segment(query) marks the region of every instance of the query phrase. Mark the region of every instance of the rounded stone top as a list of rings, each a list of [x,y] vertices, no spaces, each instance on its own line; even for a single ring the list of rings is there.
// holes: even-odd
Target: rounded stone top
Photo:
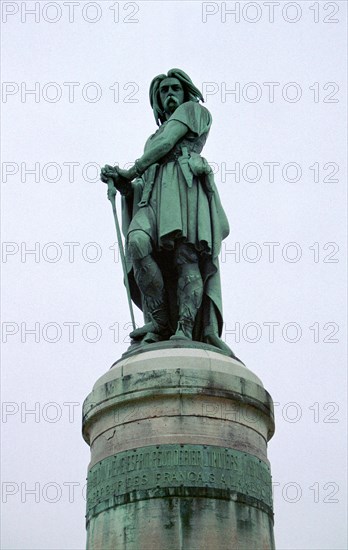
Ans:
[[[179,369],[183,371],[188,370],[196,369],[202,372],[214,374],[221,373],[241,378],[247,381],[252,382],[263,388],[263,385],[260,379],[240,361],[227,356],[221,353],[214,351],[212,345],[208,349],[201,347],[185,347],[176,345],[168,346],[166,341],[160,348],[157,343],[156,349],[155,349],[127,355],[112,365],[111,369],[99,378],[96,382],[93,388],[94,389],[111,381],[127,376],[152,371],[167,370],[175,370]]]
[[[190,403],[201,405],[203,399],[222,401],[228,404],[238,404],[243,410],[250,407],[258,413],[263,421],[259,424],[266,429],[267,441],[274,433],[273,405],[271,397],[265,389],[260,379],[242,363],[236,359],[210,349],[198,347],[169,346],[165,346],[160,347],[139,353],[128,354],[118,361],[96,381],[92,391],[84,402],[83,413],[84,437],[89,442],[91,428],[101,415],[108,414],[123,407],[137,403],[161,402],[174,403],[179,399],[181,407],[191,407]]]

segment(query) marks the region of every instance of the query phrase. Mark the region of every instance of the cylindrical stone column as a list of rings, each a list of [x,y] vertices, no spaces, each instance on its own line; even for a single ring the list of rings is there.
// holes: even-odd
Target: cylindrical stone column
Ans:
[[[98,380],[84,404],[83,435],[91,450],[87,489],[87,550],[94,550],[167,550],[220,549],[257,550],[274,549],[271,475],[267,455],[267,443],[274,433],[273,403],[258,377],[238,361],[211,350],[173,347],[140,353],[119,361]]]

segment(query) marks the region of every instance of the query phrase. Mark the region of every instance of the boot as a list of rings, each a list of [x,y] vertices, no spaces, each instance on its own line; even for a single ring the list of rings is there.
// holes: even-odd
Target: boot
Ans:
[[[171,340],[192,340],[192,335],[196,316],[202,302],[203,290],[203,281],[197,264],[185,264],[181,266],[181,273],[178,280],[178,287],[177,291],[179,310],[179,318],[176,332],[171,338]]]
[[[134,272],[135,278],[142,295],[146,311],[151,320],[143,326],[131,332],[130,337],[134,340],[138,341],[142,340],[147,343],[168,339],[172,332],[170,328],[166,295],[162,274],[157,264],[150,254],[144,258],[133,261]]]
[[[173,340],[192,340],[192,335],[194,323],[194,320],[190,319],[186,319],[182,317],[182,318],[179,319],[176,332],[175,333],[170,339]]]
[[[148,343],[156,341],[165,340],[169,338],[172,333],[169,323],[167,308],[165,304],[162,304],[152,311],[149,311],[149,315],[151,319],[151,321],[147,323],[142,327],[136,329],[130,333],[130,337],[134,340],[140,340],[145,339],[143,341]]]

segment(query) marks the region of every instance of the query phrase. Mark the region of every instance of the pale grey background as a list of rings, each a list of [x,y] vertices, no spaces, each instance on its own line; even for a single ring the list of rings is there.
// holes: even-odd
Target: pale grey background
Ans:
[[[2,341],[11,327],[19,330],[3,343],[3,448],[2,475],[2,549],[82,549],[84,545],[84,485],[90,450],[81,438],[81,405],[93,384],[126,349],[128,314],[120,262],[114,262],[112,246],[116,240],[111,212],[103,183],[87,181],[96,174],[91,167],[85,178],[84,165],[132,161],[140,156],[145,139],[156,129],[148,100],[148,87],[152,77],[173,67],[184,68],[198,87],[220,90],[206,99],[215,123],[203,154],[219,168],[216,178],[232,231],[226,242],[221,266],[227,343],[261,379],[277,404],[276,409],[276,434],[268,447],[275,487],[275,532],[277,549],[346,549],[345,528],[345,433],[345,279],[345,100],[346,2],[318,2],[319,22],[314,22],[313,2],[299,2],[284,15],[294,19],[294,8],[302,11],[298,22],[289,24],[281,13],[286,1],[275,8],[274,23],[269,22],[267,5],[258,1],[262,19],[254,23],[247,22],[256,12],[252,6],[238,24],[230,15],[223,24],[220,3],[209,3],[217,13],[202,23],[202,2],[119,2],[119,23],[113,22],[112,2],[96,2],[101,19],[91,24],[96,8],[79,1],[70,23],[66,3],[56,2],[63,12],[60,21],[49,23],[58,8],[40,1],[39,21],[28,15],[21,22],[20,2],[2,2],[20,9],[2,24],[2,80],[32,88],[37,81],[41,90],[37,103],[32,95],[22,99],[19,92],[2,102],[2,161],[19,167],[18,173],[8,177],[2,188],[3,247],[19,252],[3,257]],[[265,166],[259,182],[236,181],[231,174],[221,181],[221,162],[231,169],[237,161],[243,166],[249,162],[299,163],[303,174],[297,183],[286,182],[277,168],[275,181],[270,183]],[[230,88],[256,81],[264,93],[257,103],[220,97],[224,82]],[[254,264],[241,254],[240,261],[225,251],[254,241],[263,254]],[[297,82],[302,90],[302,98],[294,104],[283,99],[280,91],[287,82]],[[103,94],[98,102],[89,103],[80,92],[88,82],[97,82]],[[102,331],[96,344],[83,339],[82,326],[95,322]],[[63,89],[60,101],[47,102],[45,83],[55,82]],[[63,173],[55,184],[45,176],[45,164],[57,162]],[[280,252],[288,242],[295,242],[302,255],[296,263]],[[331,170],[322,170],[328,161],[340,165],[336,182],[322,182]],[[322,90],[327,82],[338,83],[337,103],[322,102],[332,89]],[[282,328],[288,323],[297,323],[303,336],[295,343],[286,340],[295,338],[294,326],[282,337]],[[30,168],[39,163],[40,181],[20,170],[20,162]],[[264,82],[279,82],[273,103],[269,102]],[[333,325],[323,327],[328,322],[338,324],[337,342],[325,342]],[[280,242],[271,264],[264,242]],[[37,242],[38,257],[21,257],[20,248],[33,248]],[[333,248],[324,249],[325,243],[336,243],[335,262],[323,262]],[[77,82],[74,101],[69,103],[66,82]],[[97,263],[89,261],[96,249],[85,244],[95,242],[103,255]],[[237,322],[245,330],[238,343],[230,332]],[[38,339],[21,331],[21,322],[29,329],[38,323]],[[274,342],[269,341],[267,324],[277,321]],[[310,165],[320,163],[320,181],[315,183]],[[63,243],[77,243],[72,263]],[[62,330],[61,339],[54,344],[54,326],[46,332],[48,322]],[[67,322],[80,323],[70,343]],[[71,182],[65,162],[78,162]],[[322,22],[338,6],[337,23]],[[320,100],[316,103],[310,86],[319,82]],[[110,86],[119,82],[120,98],[116,103]],[[315,262],[311,246],[319,242],[319,262]],[[314,324],[320,327],[319,342],[314,342]],[[50,262],[58,249],[63,253],[58,261]],[[137,84],[132,104],[127,96],[133,88]],[[245,2],[229,2],[243,10]],[[251,342],[260,326],[259,341]],[[37,496],[25,493],[36,486]],[[126,15],[139,22],[126,23]],[[25,412],[36,407],[36,416]],[[86,339],[95,337],[91,327]],[[255,324],[245,333],[247,322]],[[112,339],[118,326],[117,343]],[[296,249],[288,248],[290,258]],[[131,16],[135,4],[139,10]]]

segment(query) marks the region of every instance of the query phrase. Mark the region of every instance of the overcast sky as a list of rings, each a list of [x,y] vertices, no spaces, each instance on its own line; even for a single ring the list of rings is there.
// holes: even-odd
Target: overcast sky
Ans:
[[[347,549],[345,522],[346,405],[345,294],[346,113],[345,102],[346,2],[274,2],[37,2],[24,2],[2,2],[2,268],[3,276],[2,319],[3,452],[2,467],[2,549],[7,550],[81,550],[85,544],[85,480],[90,450],[81,437],[81,405],[96,381],[127,348],[129,317],[110,204],[106,198],[106,186],[98,181],[98,165],[118,162],[121,166],[140,157],[146,138],[156,129],[148,98],[148,85],[154,76],[176,66],[187,72],[203,93],[214,122],[204,153],[216,172],[216,180],[232,229],[220,253],[226,341],[263,383],[275,401],[276,433],[268,446],[274,485],[276,543],[278,550]]]

